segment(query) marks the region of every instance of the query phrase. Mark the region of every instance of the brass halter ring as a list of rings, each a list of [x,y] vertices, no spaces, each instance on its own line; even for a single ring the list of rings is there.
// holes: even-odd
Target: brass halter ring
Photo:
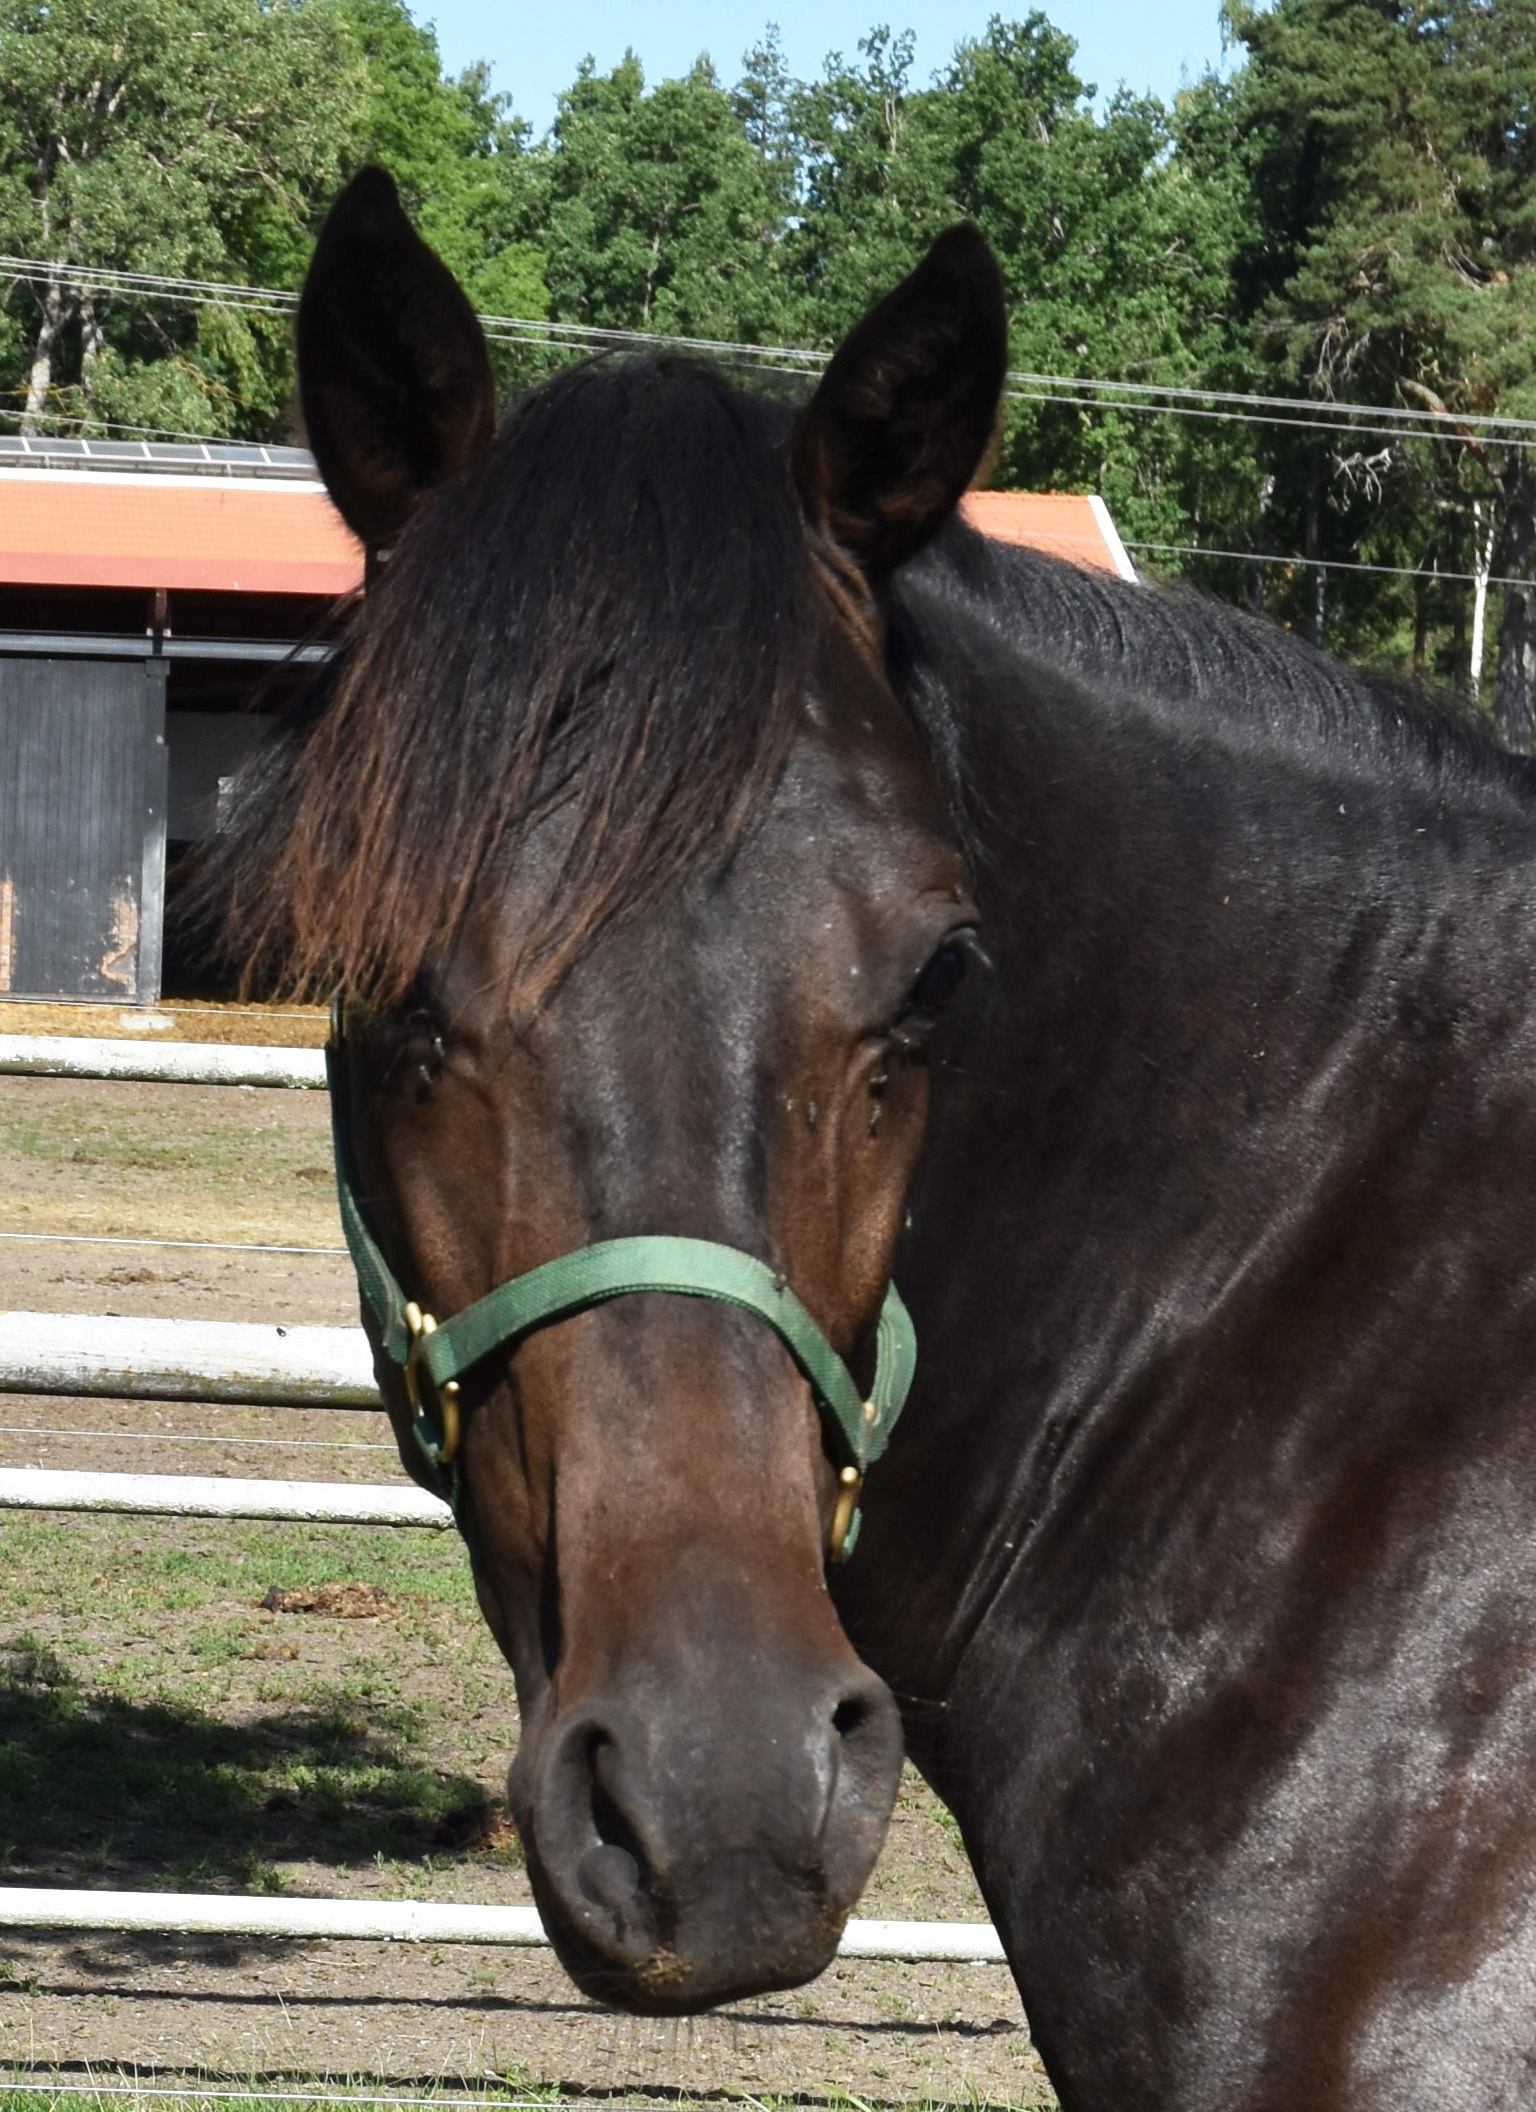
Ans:
[[[432,1385],[430,1372],[426,1369],[424,1352],[427,1338],[437,1331],[437,1321],[413,1301],[404,1306],[404,1316],[412,1338],[402,1370],[403,1382],[413,1418],[418,1425],[432,1420],[425,1404],[422,1379]],[[451,1379],[438,1388],[434,1383],[442,1436],[436,1442],[435,1453],[437,1464],[445,1465],[452,1461],[460,1445],[460,1385]]]
[[[838,1479],[836,1500],[828,1540],[828,1557],[834,1565],[844,1560],[845,1543],[858,1505],[864,1479],[856,1467],[849,1465],[841,1469]]]

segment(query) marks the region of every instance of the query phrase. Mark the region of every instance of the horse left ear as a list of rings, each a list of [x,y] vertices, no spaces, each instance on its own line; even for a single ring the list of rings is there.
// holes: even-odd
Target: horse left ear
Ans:
[[[467,297],[446,267],[409,224],[392,179],[382,168],[361,169],[336,200],[322,228],[302,291],[297,324],[300,395],[309,441],[332,501],[372,555],[392,545],[423,494],[488,448],[495,434],[495,390],[484,335]]]
[[[987,452],[1007,364],[1007,323],[1001,274],[983,235],[969,223],[940,234],[921,264],[863,319],[839,347],[794,433],[791,462],[806,514],[878,575],[914,556],[951,514]]]

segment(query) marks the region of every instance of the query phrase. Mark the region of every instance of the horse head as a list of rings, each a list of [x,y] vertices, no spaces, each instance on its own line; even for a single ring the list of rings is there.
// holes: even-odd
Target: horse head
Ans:
[[[927,1107],[926,1043],[963,975],[977,913],[937,774],[884,676],[880,582],[948,519],[990,440],[1006,345],[997,268],[974,230],[954,229],[848,339],[797,416],[679,359],[597,359],[532,391],[496,432],[487,350],[471,308],[374,169],[345,191],[322,232],[300,309],[300,377],[310,437],[331,497],[370,551],[370,590],[336,677],[234,824],[263,873],[254,919],[301,981],[339,977],[347,994],[346,1123],[370,1230],[407,1295],[441,1318],[551,1259],[640,1234],[710,1241],[765,1263],[865,1385]],[[463,1372],[455,1476],[480,1606],[516,1677],[523,1731],[508,1787],[539,1906],[559,1955],[584,1989],[632,2009],[673,2013],[806,1979],[824,1968],[878,1853],[902,1764],[895,1704],[844,1637],[826,1583],[840,1468],[810,1386],[775,1332],[739,1305],[651,1290],[598,1303],[500,1346]],[[399,1365],[380,1349],[379,1378],[409,1469],[426,1479]]]

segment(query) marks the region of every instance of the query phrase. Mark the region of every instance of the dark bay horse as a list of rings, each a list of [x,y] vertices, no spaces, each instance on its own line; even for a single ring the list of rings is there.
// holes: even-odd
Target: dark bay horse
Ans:
[[[958,1818],[1063,2104],[1106,2112],[1536,2106],[1536,786],[1526,765],[1247,618],[979,541],[952,516],[988,445],[1006,354],[1000,284],[980,237],[959,228],[852,333],[797,418],[684,361],[597,361],[533,392],[496,433],[485,351],[469,308],[374,170],[346,191],[323,232],[300,313],[301,380],[312,441],[333,497],[370,548],[373,584],[342,664],[247,784],[213,874],[255,971],[346,990],[345,1114],[372,1229],[408,1295],[450,1317],[537,1264],[631,1234],[712,1240],[767,1262],[862,1379],[892,1273],[917,1322],[919,1376],[889,1454],[870,1474],[853,1558],[827,1568],[838,1465],[801,1370],[751,1311],[659,1292],[618,1297],[501,1346],[463,1374],[457,1492],[481,1606],[516,1675],[524,1730],[509,1789],[546,1926],[580,1984],[624,2006],[678,2012],[819,1971],[876,1855],[905,1739]],[[396,1361],[379,1373],[408,1466],[426,1479]]]

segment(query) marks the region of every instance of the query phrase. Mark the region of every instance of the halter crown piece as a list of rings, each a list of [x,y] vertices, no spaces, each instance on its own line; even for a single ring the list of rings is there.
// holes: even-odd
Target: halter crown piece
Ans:
[[[858,1501],[867,1468],[883,1455],[910,1388],[917,1358],[913,1323],[893,1283],[887,1287],[877,1329],[875,1382],[864,1400],[846,1366],[794,1293],[767,1264],[739,1249],[707,1240],[659,1235],[630,1236],[578,1249],[507,1281],[441,1323],[407,1298],[367,1225],[353,1157],[341,1002],[335,1001],[326,1056],[338,1198],[342,1227],[362,1292],[376,1320],[385,1352],[401,1369],[416,1439],[456,1515],[459,1503],[459,1378],[486,1355],[543,1327],[622,1295],[658,1292],[717,1300],[754,1313],[776,1333],[812,1389],[831,1451],[840,1461],[838,1494],[829,1536],[828,1559],[839,1563],[852,1553],[859,1527]]]

